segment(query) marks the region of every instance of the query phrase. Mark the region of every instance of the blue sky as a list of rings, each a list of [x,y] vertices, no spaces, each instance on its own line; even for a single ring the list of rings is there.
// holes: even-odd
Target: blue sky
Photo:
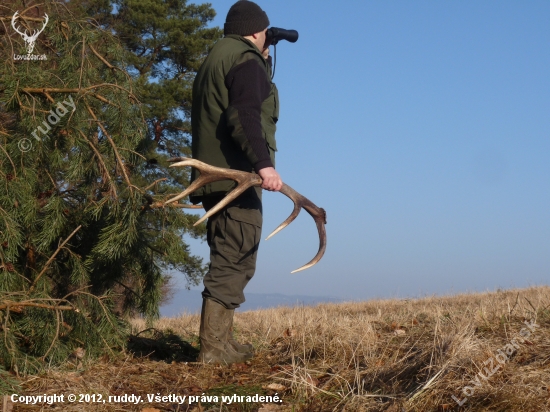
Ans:
[[[548,284],[550,276],[550,2],[546,1],[352,1],[330,2],[281,0],[274,2],[256,1],[266,11],[273,26],[299,30],[298,43],[279,43],[275,81],[280,91],[281,111],[277,134],[277,168],[285,182],[328,211],[328,247],[324,259],[314,268],[291,275],[291,271],[313,258],[319,244],[314,223],[305,210],[293,224],[260,246],[257,272],[245,292],[336,296],[347,299],[416,296]],[[264,238],[292,211],[292,202],[282,195],[264,192]],[[222,26],[232,1],[211,1],[218,15],[213,25]],[[191,241],[193,251],[208,260],[207,244]]]

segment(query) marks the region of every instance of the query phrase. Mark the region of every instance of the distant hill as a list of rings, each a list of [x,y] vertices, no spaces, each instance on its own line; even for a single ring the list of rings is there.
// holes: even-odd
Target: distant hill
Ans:
[[[272,294],[246,293],[246,301],[238,310],[239,312],[251,310],[271,308],[281,306],[314,305],[319,303],[338,302],[343,300],[335,297],[321,296],[287,295],[274,293]],[[201,291],[197,290],[176,289],[174,296],[164,305],[160,307],[161,316],[170,317],[176,316],[183,313],[193,313],[200,312],[202,301]]]

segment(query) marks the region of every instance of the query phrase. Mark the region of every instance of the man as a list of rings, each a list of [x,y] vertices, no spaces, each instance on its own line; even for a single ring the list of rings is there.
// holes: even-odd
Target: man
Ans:
[[[240,0],[229,9],[224,27],[224,37],[214,47],[198,71],[193,87],[192,122],[192,153],[194,158],[215,166],[258,173],[263,181],[261,188],[272,191],[279,191],[283,182],[274,167],[276,146],[275,131],[279,108],[277,89],[271,81],[271,65],[266,35],[269,20],[265,12],[253,1]],[[245,361],[253,356],[253,345],[242,345],[233,340],[232,329],[234,310],[245,300],[243,290],[254,274],[262,224],[261,189],[256,187],[248,190],[207,221],[207,241],[210,247],[210,267],[204,281],[200,334],[201,348],[198,361],[209,363],[232,363]],[[201,202],[207,211],[220,201],[236,184],[231,181],[221,181],[208,184],[194,192],[190,198],[193,203]],[[192,180],[196,178],[198,172],[193,169]]]

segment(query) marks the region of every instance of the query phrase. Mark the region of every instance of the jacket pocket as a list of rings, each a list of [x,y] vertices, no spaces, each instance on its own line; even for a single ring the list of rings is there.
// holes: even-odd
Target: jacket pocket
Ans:
[[[262,227],[262,216],[261,212],[257,209],[245,209],[233,207],[229,207],[227,211],[228,216],[233,220],[253,225],[258,227]]]

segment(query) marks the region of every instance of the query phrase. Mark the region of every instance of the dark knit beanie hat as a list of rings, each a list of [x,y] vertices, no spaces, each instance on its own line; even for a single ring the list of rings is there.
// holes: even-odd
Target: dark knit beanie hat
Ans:
[[[239,0],[229,9],[224,26],[224,35],[236,34],[237,35],[245,36],[260,32],[269,26],[269,20],[266,13],[254,2],[247,0]]]

